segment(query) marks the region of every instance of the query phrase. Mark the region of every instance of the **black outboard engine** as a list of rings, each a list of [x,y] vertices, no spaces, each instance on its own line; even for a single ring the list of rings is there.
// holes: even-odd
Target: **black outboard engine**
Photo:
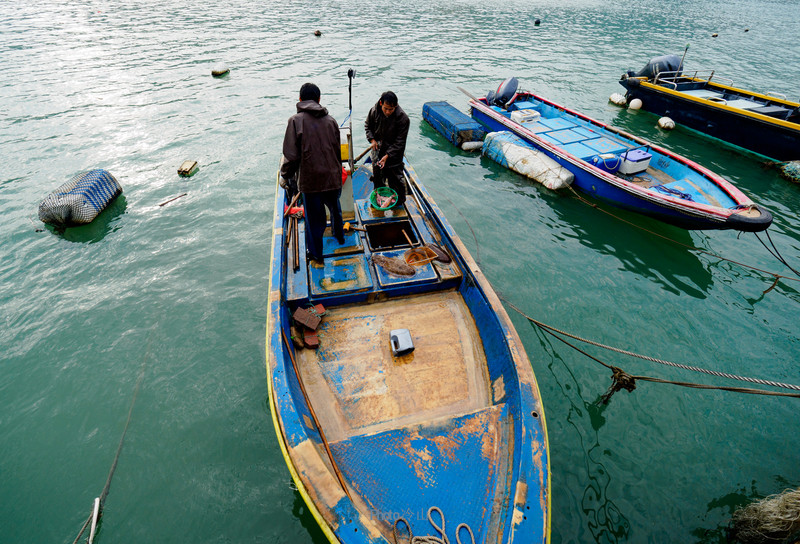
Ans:
[[[663,55],[665,56],[656,57],[650,60],[646,66],[640,71],[635,73],[631,70],[627,71],[627,77],[645,77],[652,80],[659,72],[678,72],[674,75],[680,75],[681,65],[681,58],[676,55]]]
[[[486,95],[486,99],[489,104],[504,108],[509,101],[513,98],[517,91],[518,87],[518,81],[516,77],[511,77],[502,82],[496,91],[491,91]]]

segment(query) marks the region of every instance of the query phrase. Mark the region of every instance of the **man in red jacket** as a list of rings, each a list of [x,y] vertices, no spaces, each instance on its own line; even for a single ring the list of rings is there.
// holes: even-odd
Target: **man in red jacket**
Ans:
[[[305,208],[307,256],[319,263],[323,263],[323,236],[327,223],[325,207],[330,211],[333,233],[339,243],[344,244],[343,218],[339,200],[342,184],[341,177],[342,171],[339,128],[337,122],[319,103],[321,94],[319,88],[314,83],[304,83],[300,91],[297,113],[289,119],[283,144],[284,161],[281,170],[282,184],[292,185],[290,181],[297,175],[297,188],[302,195]]]

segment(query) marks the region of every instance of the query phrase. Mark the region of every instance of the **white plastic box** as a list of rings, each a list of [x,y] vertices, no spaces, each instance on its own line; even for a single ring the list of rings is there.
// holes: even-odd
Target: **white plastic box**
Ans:
[[[512,120],[518,123],[525,123],[534,122],[538,120],[541,116],[539,112],[535,110],[529,110],[516,110],[511,112],[510,116]]]
[[[621,155],[621,161],[618,172],[624,174],[635,174],[645,171],[649,165],[652,155],[643,149],[634,149],[626,152]]]

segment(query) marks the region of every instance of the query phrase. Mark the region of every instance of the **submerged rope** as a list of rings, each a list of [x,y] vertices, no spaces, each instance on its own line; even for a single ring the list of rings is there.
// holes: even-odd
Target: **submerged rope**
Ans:
[[[114,458],[106,482],[99,498],[100,504],[98,519],[102,516],[102,509],[110,489],[111,481],[115,472],[124,442],[125,437],[131,421],[134,407],[145,372],[147,360],[152,342],[152,328],[150,334],[137,381],[135,387],[125,426]],[[94,504],[88,518],[81,529],[73,544],[77,544],[86,529],[92,521],[94,516]]]
[[[629,225],[685,248],[749,269],[769,275],[776,279],[771,286],[762,293],[765,294],[772,290],[777,284],[780,279],[796,281],[800,281],[800,277],[797,278],[787,276],[766,270],[731,259],[727,258],[715,253],[687,244],[682,243],[657,232],[650,230],[601,208],[596,204],[586,199],[581,195],[570,185],[569,188],[577,199],[595,209]],[[793,268],[789,266],[783,257],[775,254],[767,248],[770,253],[796,274],[800,276],[800,273]],[[756,234],[756,237],[766,249],[766,246]],[[766,237],[770,238],[768,232]]]
[[[637,380],[658,383],[663,383],[692,388],[722,390],[731,392],[800,398],[800,394],[779,392],[748,388],[724,386],[714,386],[689,382],[681,382],[646,376],[638,376],[630,375],[618,368],[604,362],[566,340],[559,335],[565,336],[584,343],[622,354],[657,363],[725,378],[792,390],[800,391],[800,386],[756,378],[745,377],[672,362],[643,355],[606,345],[571,334],[541,322],[529,316],[505,298],[499,297],[514,310],[534,325],[575,350],[604,366],[612,371],[612,385],[606,394],[601,397],[601,402],[606,404],[614,393],[622,389],[632,392]]]

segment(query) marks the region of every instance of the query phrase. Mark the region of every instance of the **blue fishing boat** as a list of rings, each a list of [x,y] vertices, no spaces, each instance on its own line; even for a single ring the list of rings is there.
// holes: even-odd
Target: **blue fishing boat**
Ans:
[[[676,122],[709,135],[780,161],[800,160],[800,103],[788,100],[786,96],[773,93],[763,94],[734,87],[732,80],[720,77],[712,70],[684,70],[681,58],[676,55],[667,55],[651,59],[640,72],[627,71],[618,82],[626,89],[627,102],[638,98],[646,111],[671,118]]]
[[[404,204],[379,210],[372,197],[371,162],[355,163],[350,145],[343,146],[352,173],[343,188],[342,205],[348,226],[343,246],[326,230],[323,264],[305,259],[304,222],[282,188],[276,186],[266,340],[268,399],[279,444],[296,487],[327,538],[334,543],[395,543],[395,530],[401,543],[410,535],[446,537],[453,542],[547,543],[550,537],[550,484],[548,442],[540,393],[526,352],[498,297],[409,164],[403,168],[409,194]]]
[[[732,229],[756,233],[767,229],[773,220],[770,212],[755,203],[727,180],[694,162],[640,138],[602,123],[529,92],[517,92],[517,78],[509,78],[486,97],[470,99],[471,116],[490,131],[509,131],[574,175],[572,185],[582,191],[616,206],[644,214],[686,229]]]

